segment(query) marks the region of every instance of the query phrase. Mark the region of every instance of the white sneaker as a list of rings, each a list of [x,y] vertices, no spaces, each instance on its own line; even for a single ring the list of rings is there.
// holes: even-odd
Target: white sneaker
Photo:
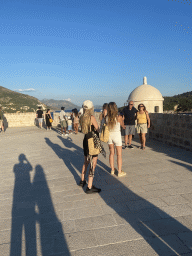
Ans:
[[[68,136],[68,134],[65,134],[65,136]]]

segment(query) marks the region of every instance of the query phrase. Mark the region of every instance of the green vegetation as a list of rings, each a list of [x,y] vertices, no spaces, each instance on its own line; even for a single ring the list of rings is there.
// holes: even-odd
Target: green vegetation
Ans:
[[[191,92],[187,92],[179,95],[177,95],[170,97],[164,97],[164,110],[174,110],[174,107],[177,106],[175,109],[178,113],[179,111],[181,112],[192,111],[192,90]]]
[[[24,94],[16,92],[10,90],[0,86],[0,104],[4,112],[4,113],[27,112],[35,112],[39,104],[41,104],[41,102],[39,100],[34,97]]]

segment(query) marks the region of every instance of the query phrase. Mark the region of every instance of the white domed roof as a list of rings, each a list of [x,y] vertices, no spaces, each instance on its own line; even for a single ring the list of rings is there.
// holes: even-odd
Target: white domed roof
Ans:
[[[162,96],[162,95],[159,90],[152,86],[147,84],[147,80],[145,76],[144,78],[144,84],[140,86],[139,86],[133,90],[130,94],[128,98],[128,101],[146,101],[155,100],[159,100],[163,101],[164,100]]]

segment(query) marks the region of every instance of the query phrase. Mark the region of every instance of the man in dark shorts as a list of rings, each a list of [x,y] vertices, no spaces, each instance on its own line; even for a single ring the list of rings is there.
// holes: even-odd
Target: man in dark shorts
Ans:
[[[36,117],[38,120],[39,124],[39,128],[42,128],[43,118],[44,114],[43,116],[43,110],[42,112],[41,107],[38,107],[38,109],[36,113]]]
[[[135,116],[138,111],[133,105],[134,105],[133,101],[130,101],[128,105],[122,110],[125,120],[124,118],[124,123],[126,128],[125,129],[125,148],[123,149],[131,148],[129,149],[133,149],[133,148],[132,144],[131,146],[132,140],[133,135],[135,135]],[[129,143],[128,145],[127,147],[127,143]]]

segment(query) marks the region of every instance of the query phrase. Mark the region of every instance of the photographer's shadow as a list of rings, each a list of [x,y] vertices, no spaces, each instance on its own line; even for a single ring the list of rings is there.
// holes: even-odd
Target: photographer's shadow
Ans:
[[[13,198],[12,211],[12,218],[11,239],[11,243],[10,256],[21,255],[22,247],[22,233],[24,228],[25,239],[25,243],[26,251],[27,255],[36,255],[37,250],[36,245],[36,220],[35,205],[33,189],[32,184],[30,180],[30,172],[32,171],[32,167],[24,154],[19,154],[19,163],[15,165],[13,171],[15,175],[15,182]]]
[[[27,256],[37,256],[37,244],[40,245],[41,254],[45,256],[50,255],[54,255],[60,252],[67,256],[70,256],[69,250],[64,235],[61,222],[59,220],[56,215],[43,168],[39,164],[35,168],[35,175],[32,184],[30,176],[30,172],[33,170],[32,166],[24,154],[19,154],[19,163],[14,165],[15,181],[12,210],[11,244],[10,252],[10,256],[21,256],[24,249]],[[39,235],[36,229],[36,224],[39,223]],[[37,243],[38,239],[40,243]],[[25,246],[22,246],[24,242]]]
[[[33,190],[35,194],[34,198],[38,213],[37,220],[39,224],[40,230],[41,249],[42,255],[54,255],[60,252],[64,255],[69,256],[70,255],[69,251],[64,235],[62,225],[57,216],[55,211],[48,186],[45,175],[43,169],[40,165],[37,165],[35,169],[35,174],[33,182]]]

